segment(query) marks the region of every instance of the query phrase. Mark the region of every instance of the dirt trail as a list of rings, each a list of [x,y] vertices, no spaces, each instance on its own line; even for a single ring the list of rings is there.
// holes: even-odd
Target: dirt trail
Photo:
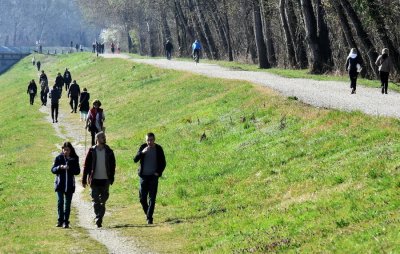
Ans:
[[[133,240],[122,236],[115,230],[107,227],[107,220],[112,220],[112,214],[106,211],[104,227],[99,230],[94,223],[94,214],[92,204],[83,199],[83,193],[84,189],[81,185],[80,182],[81,174],[76,179],[77,184],[75,193],[72,200],[72,204],[74,208],[71,212],[77,211],[79,221],[71,223],[72,228],[74,223],[86,229],[92,238],[106,246],[108,253],[119,254],[135,254],[154,253],[140,248],[138,243]],[[58,123],[52,123],[50,112],[50,107],[49,102],[46,107],[42,106],[39,110],[46,114],[45,121],[46,121],[53,125],[57,136],[62,140],[59,144],[55,144],[55,153],[51,156],[55,156],[59,153],[61,144],[64,140],[69,141],[72,143],[80,159],[81,170],[83,167],[83,161],[85,157],[85,148],[87,149],[91,146],[91,141],[90,133],[86,132],[84,126],[84,122],[79,122],[79,113],[73,115],[74,120],[70,121],[71,116],[68,116],[70,108],[64,90],[63,95],[60,101],[60,110],[58,119]],[[112,190],[111,190],[110,198],[112,198]],[[85,146],[85,140],[87,141]]]
[[[357,86],[357,94],[350,94],[349,83],[334,81],[318,81],[314,80],[286,78],[264,72],[242,71],[232,70],[213,64],[200,63],[196,66],[194,62],[179,61],[163,59],[138,59],[122,54],[104,54],[103,57],[108,58],[122,58],[141,63],[153,65],[161,68],[188,71],[206,76],[219,78],[249,81],[253,83],[268,87],[279,92],[284,96],[294,96],[304,103],[317,107],[330,108],[346,111],[360,111],[370,115],[400,118],[400,94],[396,92],[390,91],[388,95],[382,95],[379,88],[369,88],[361,86]]]

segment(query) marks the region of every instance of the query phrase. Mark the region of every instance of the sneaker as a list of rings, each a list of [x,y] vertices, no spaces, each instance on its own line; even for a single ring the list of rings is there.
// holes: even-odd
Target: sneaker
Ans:
[[[70,113],[74,113],[74,109],[73,111],[72,109]]]
[[[57,222],[56,227],[62,227],[63,225],[63,223],[61,222]]]
[[[63,229],[64,228],[69,228],[69,223],[64,223]]]

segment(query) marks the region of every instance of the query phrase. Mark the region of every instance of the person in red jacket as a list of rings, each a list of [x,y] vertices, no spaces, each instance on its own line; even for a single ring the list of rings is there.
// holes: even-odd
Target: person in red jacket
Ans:
[[[96,145],[95,144],[95,136],[98,132],[103,131],[103,123],[105,119],[104,109],[100,108],[101,104],[100,100],[97,99],[93,101],[93,107],[89,110],[88,115],[88,117],[86,121],[86,127],[91,134],[92,140],[92,146]]]

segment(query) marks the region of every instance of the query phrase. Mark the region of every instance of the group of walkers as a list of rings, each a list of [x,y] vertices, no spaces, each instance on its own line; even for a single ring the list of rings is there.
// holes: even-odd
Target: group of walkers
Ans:
[[[106,203],[109,197],[109,187],[113,184],[115,179],[116,159],[113,150],[106,143],[106,137],[104,132],[100,131],[95,136],[95,145],[89,148],[84,161],[83,172],[81,182],[83,187],[90,186],[91,190],[91,195],[95,217],[94,222],[98,228],[102,228],[106,207]],[[166,166],[166,162],[164,152],[162,147],[155,143],[155,136],[153,132],[146,135],[146,143],[142,144],[133,158],[134,163],[140,162],[138,173],[140,180],[139,199],[147,220],[147,224],[153,224],[153,217],[158,187],[158,180],[161,176]],[[65,142],[62,146],[62,152],[55,158],[51,170],[55,177],[55,191],[57,194],[57,207],[58,215],[56,227],[60,227],[69,228],[70,222],[69,218],[70,214],[72,197],[75,190],[75,176],[80,174],[79,158],[70,142]]]
[[[64,74],[58,73],[52,88],[49,92],[48,77],[43,69],[39,78],[42,106],[47,106],[47,97],[51,99],[51,115],[54,124],[58,122],[59,101],[64,87],[70,100],[71,113],[76,113],[78,106],[81,113],[80,121],[85,121],[85,129],[91,133],[92,145],[87,151],[83,166],[81,183],[83,187],[90,186],[95,218],[94,222],[98,228],[102,228],[106,207],[106,203],[109,197],[109,187],[114,183],[116,164],[116,159],[113,151],[106,143],[105,127],[104,126],[105,116],[100,100],[96,99],[92,102],[93,107],[89,108],[90,95],[85,87],[82,93],[75,79],[71,84],[72,76],[67,67]],[[158,187],[158,180],[161,176],[166,166],[166,162],[163,148],[155,142],[155,133],[147,133],[146,142],[140,146],[137,152],[132,158],[135,163],[139,162],[138,174],[140,178],[139,191],[139,199],[148,224],[153,224],[153,217]],[[57,227],[70,228],[71,201],[76,188],[75,176],[81,173],[79,158],[71,142],[63,142],[61,149],[61,153],[55,157],[51,172],[55,175],[54,188],[57,195]],[[33,105],[37,90],[36,82],[33,78],[29,83],[27,92],[30,96],[30,104]]]
[[[381,94],[388,94],[388,90],[389,76],[390,72],[393,68],[393,64],[391,59],[389,55],[389,51],[386,47],[382,51],[381,55],[379,55],[375,62],[376,66],[378,66],[379,73],[381,84]],[[356,94],[356,88],[358,75],[362,69],[362,64],[360,56],[359,56],[356,48],[352,48],[346,61],[345,67],[349,74],[350,82],[351,94]]]

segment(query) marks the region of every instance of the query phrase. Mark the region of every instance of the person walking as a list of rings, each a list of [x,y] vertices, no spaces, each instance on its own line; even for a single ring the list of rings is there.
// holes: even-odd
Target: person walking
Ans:
[[[68,96],[70,99],[71,113],[77,113],[78,101],[80,94],[81,94],[79,85],[76,82],[76,80],[74,80],[71,86],[68,91]]]
[[[41,67],[41,62],[39,60],[36,62],[37,70],[40,71]]]
[[[140,185],[139,196],[141,204],[147,220],[147,224],[153,224],[153,215],[155,207],[159,176],[160,178],[166,166],[166,162],[164,153],[163,148],[159,145],[155,143],[155,137],[154,133],[148,133],[146,136],[146,142],[140,146],[138,151],[132,160],[136,163],[140,160],[140,165],[138,169],[138,174],[140,178]]]
[[[66,92],[67,91],[68,91],[69,88],[72,80],[72,77],[70,71],[69,72],[68,68],[66,68],[64,73],[63,76],[64,81],[65,85]]]
[[[111,51],[113,55],[115,51],[115,45],[112,41],[111,46]]]
[[[389,75],[391,70],[393,69],[393,64],[391,59],[389,55],[389,49],[385,48],[384,48],[381,55],[379,55],[375,63],[379,67],[379,71],[381,82],[381,93],[383,94],[387,94],[388,86]]]
[[[27,92],[29,94],[30,98],[30,105],[33,105],[34,103],[34,99],[36,95],[37,91],[37,86],[34,80],[32,79],[29,83],[28,85]]]
[[[86,127],[91,134],[92,140],[92,146],[95,145],[95,135],[99,132],[103,131],[103,123],[105,120],[105,116],[104,111],[101,107],[101,102],[97,99],[93,101],[93,107],[89,110],[88,115],[86,122]]]
[[[58,219],[56,227],[60,227],[69,228],[70,221],[69,221],[71,206],[72,197],[75,190],[75,175],[79,175],[80,173],[79,157],[77,155],[74,148],[70,142],[65,142],[62,147],[62,152],[55,159],[51,171],[55,175],[54,187],[57,194],[58,201],[57,203]]]
[[[171,40],[167,40],[167,41],[165,45],[165,50],[167,59],[170,60],[172,55],[173,45],[170,41]]]
[[[59,104],[59,100],[61,96],[61,92],[57,87],[55,84],[50,92],[49,97],[51,100],[51,115],[53,123],[58,122],[58,116]]]
[[[356,86],[358,74],[361,70],[361,60],[357,53],[357,50],[354,48],[353,47],[350,51],[349,55],[347,58],[345,66],[346,70],[348,71],[351,83],[350,86],[351,90],[351,94],[355,94],[356,92]]]
[[[42,70],[39,78],[39,83],[45,82],[46,85],[48,85],[48,79],[47,75],[46,75],[44,70]]]
[[[86,121],[89,109],[89,105],[90,95],[87,91],[87,88],[83,88],[83,91],[80,96],[79,103],[79,111],[81,112],[80,115],[80,120],[82,121]]]
[[[62,78],[60,71],[57,75],[57,76],[55,80],[56,87],[60,90],[60,97],[62,94],[62,89],[64,85],[64,81],[63,76]]]
[[[46,106],[47,102],[47,96],[49,92],[49,88],[47,84],[43,79],[40,84],[41,86],[41,90],[40,94],[42,105],[42,106]]]
[[[32,57],[32,62],[33,66],[35,66],[36,60],[35,61],[35,56]]]
[[[106,209],[106,203],[109,197],[109,186],[113,184],[115,174],[116,162],[113,150],[106,144],[106,137],[104,132],[100,132],[96,134],[96,145],[90,148],[87,153],[84,164],[82,180],[82,185],[85,189],[88,184],[91,189],[91,194],[95,216],[95,223],[99,229],[102,227],[103,219]]]

